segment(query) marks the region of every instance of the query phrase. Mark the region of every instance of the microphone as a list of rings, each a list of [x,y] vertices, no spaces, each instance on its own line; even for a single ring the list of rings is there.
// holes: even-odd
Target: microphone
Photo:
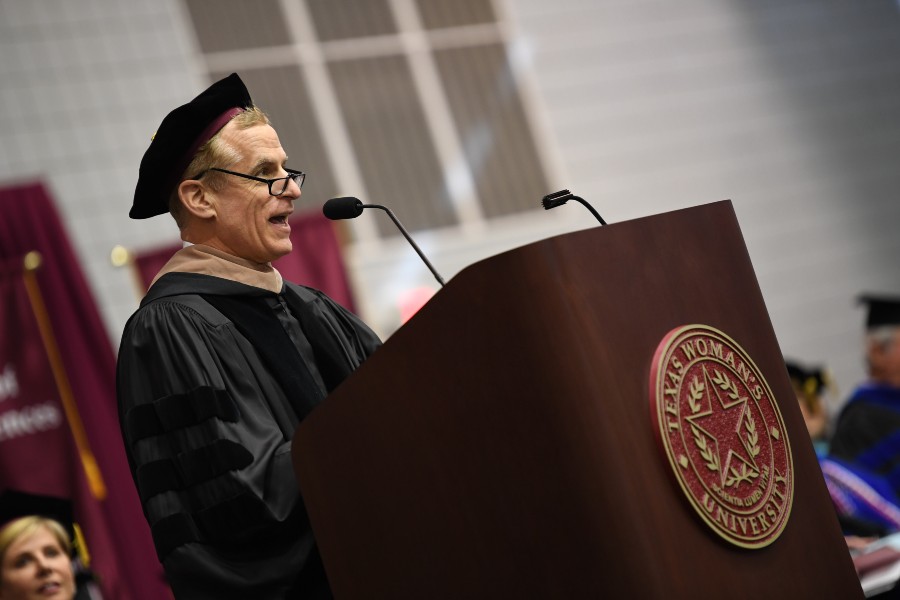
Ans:
[[[599,214],[589,203],[582,198],[573,195],[567,188],[544,196],[542,200],[542,205],[545,210],[549,210],[565,204],[569,200],[574,200],[580,203],[587,208],[600,223],[602,225],[608,225]]]
[[[341,197],[328,200],[323,206],[323,213],[329,220],[339,220],[356,218],[362,214],[363,210],[363,203],[355,197]]]
[[[358,199],[354,197],[340,197],[327,200],[323,206],[323,214],[330,220],[352,219],[360,216],[365,208],[376,208],[385,211],[434,276],[440,285],[444,286],[445,282],[390,209],[384,206],[375,204],[364,204]]]

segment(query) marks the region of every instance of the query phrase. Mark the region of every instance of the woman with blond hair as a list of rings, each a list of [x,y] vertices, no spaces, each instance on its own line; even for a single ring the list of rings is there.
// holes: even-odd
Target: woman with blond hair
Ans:
[[[71,539],[64,526],[54,519],[36,515],[30,515],[17,518],[2,525],[0,529],[0,600],[28,600],[37,599],[72,600],[75,596],[75,580],[71,555]]]

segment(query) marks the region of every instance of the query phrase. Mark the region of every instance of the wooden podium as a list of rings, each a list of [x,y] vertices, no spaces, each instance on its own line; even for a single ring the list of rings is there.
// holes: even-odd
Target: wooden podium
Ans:
[[[296,472],[336,598],[847,598],[863,597],[793,392],[731,203],[726,201],[551,238],[487,259],[464,270],[301,424],[292,446]],[[747,550],[725,542],[701,521],[677,483],[656,439],[650,411],[649,373],[657,344],[674,327],[697,323],[723,330],[748,352],[770,385],[782,413],[793,455],[795,485],[792,511],[782,535],[765,549]]]

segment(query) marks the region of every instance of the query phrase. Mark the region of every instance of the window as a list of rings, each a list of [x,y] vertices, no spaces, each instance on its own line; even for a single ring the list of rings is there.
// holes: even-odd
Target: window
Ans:
[[[389,205],[410,230],[447,228],[524,211],[539,210],[539,198],[550,191],[516,69],[509,59],[507,25],[498,18],[497,5],[490,0],[220,0],[212,11],[208,2],[185,0],[212,81],[237,70],[249,87],[256,103],[271,115],[293,166],[309,173],[303,196],[312,206],[336,195],[355,195],[365,202]],[[387,220],[354,229],[360,239],[394,236],[397,232]]]

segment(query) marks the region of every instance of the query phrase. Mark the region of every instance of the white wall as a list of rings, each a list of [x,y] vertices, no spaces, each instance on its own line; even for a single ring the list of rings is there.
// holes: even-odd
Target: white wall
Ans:
[[[607,221],[613,222],[727,198],[733,199],[783,352],[801,359],[827,363],[835,373],[842,396],[863,377],[859,348],[861,313],[852,300],[862,290],[900,292],[900,236],[895,235],[900,216],[900,167],[900,19],[896,3],[886,0],[847,1],[655,0],[497,0],[513,31],[515,57],[523,69],[554,182],[592,201]],[[115,342],[136,301],[128,273],[110,266],[109,251],[116,243],[142,249],[177,238],[168,217],[132,222],[127,217],[140,158],[163,115],[203,88],[204,72],[184,9],[178,0],[43,0],[31,2],[0,0],[0,182],[43,177],[50,185]],[[436,231],[418,239],[446,277],[478,259],[546,235],[593,225],[590,215],[575,205],[547,213],[539,210],[458,234]],[[378,308],[393,301],[400,285],[431,278],[424,267],[411,279],[395,277],[399,270],[416,272],[406,247],[390,242],[375,248],[357,248],[350,258],[366,317],[377,324],[391,321]]]
[[[146,248],[178,237],[170,218],[131,221],[127,216],[136,180],[139,162],[163,116],[204,86],[202,72],[194,57],[193,40],[178,0],[160,0],[151,2],[104,0],[43,0],[36,2],[0,0],[0,137],[0,186],[3,182],[42,179],[49,186],[93,290],[112,339],[117,343],[126,319],[136,307],[136,295],[129,272],[112,267],[109,253],[115,244]]]
[[[618,0],[545,2],[518,0],[509,4],[526,41],[533,47],[536,82],[568,173],[567,184],[593,200],[610,222],[725,198],[733,200],[783,353],[803,360],[823,362],[832,368],[843,396],[864,376],[860,348],[862,313],[853,300],[861,290],[900,292],[900,167],[900,18],[895,1],[862,2],[698,0],[679,2]]]

